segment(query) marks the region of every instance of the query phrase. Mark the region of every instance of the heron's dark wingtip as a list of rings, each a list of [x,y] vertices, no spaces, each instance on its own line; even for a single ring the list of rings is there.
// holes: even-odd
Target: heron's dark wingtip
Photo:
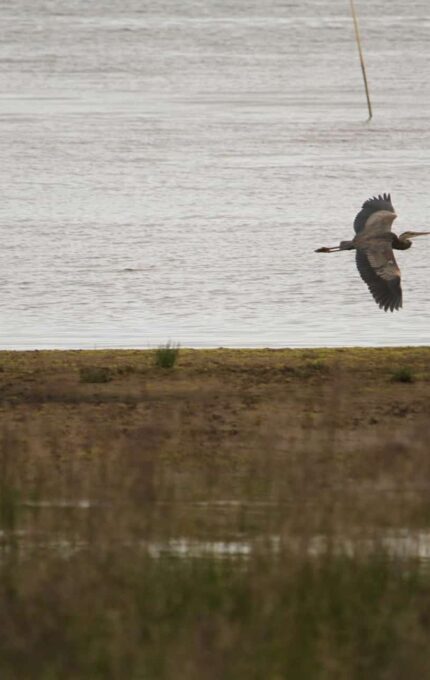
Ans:
[[[392,203],[390,193],[383,193],[368,199],[364,202],[361,209],[354,219],[354,229],[357,234],[364,229],[367,219],[374,213],[383,210],[395,213]]]
[[[375,299],[378,304],[379,308],[386,312],[389,311],[391,312],[398,311],[403,307],[402,300],[402,298],[394,300],[390,299],[392,300],[387,299],[379,301]]]

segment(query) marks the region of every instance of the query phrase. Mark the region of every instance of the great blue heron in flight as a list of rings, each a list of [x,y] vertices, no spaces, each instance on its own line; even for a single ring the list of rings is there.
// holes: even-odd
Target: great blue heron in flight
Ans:
[[[356,216],[354,222],[355,237],[349,241],[343,241],[336,247],[322,247],[315,251],[328,253],[346,250],[355,250],[357,267],[362,278],[367,285],[375,300],[381,309],[393,311],[402,307],[401,274],[393,253],[393,249],[405,250],[411,247],[412,243],[410,239],[422,235],[430,234],[430,231],[421,232],[407,231],[398,236],[391,231],[392,223],[397,217],[392,204],[390,194],[383,194],[365,201],[360,211]]]

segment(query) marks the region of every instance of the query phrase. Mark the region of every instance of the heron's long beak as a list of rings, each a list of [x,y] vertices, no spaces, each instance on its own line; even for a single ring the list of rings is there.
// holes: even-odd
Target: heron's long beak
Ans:
[[[407,238],[414,238],[423,235],[430,235],[430,231],[422,231],[424,232],[418,231],[412,231],[410,232],[406,232],[407,234]]]
[[[423,235],[430,235],[430,231],[406,231],[399,236],[400,241],[405,241]]]
[[[317,252],[322,252],[326,253],[339,251],[340,249],[340,247],[338,246],[336,247],[322,247],[314,251]]]

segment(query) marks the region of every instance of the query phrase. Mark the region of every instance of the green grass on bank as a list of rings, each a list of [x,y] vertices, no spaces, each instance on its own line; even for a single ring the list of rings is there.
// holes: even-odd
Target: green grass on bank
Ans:
[[[352,370],[389,370],[393,371],[405,365],[429,372],[430,347],[362,348],[269,349],[231,349],[227,348],[209,349],[193,349],[181,348],[178,359],[178,347],[173,342],[155,350],[66,350],[0,351],[0,373],[16,371],[24,375],[26,371],[51,372],[74,367],[78,368],[90,366],[108,366],[112,369],[127,366],[130,371],[147,370],[156,364],[159,350],[167,349],[176,354],[179,366],[184,369],[218,369],[225,366],[247,369],[269,366],[276,368],[284,366],[301,367],[310,364],[325,366],[340,366]]]

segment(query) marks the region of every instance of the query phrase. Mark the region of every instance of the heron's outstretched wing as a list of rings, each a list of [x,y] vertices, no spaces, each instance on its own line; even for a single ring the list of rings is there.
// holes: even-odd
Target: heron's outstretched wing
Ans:
[[[365,230],[366,224],[371,216],[380,211],[386,211],[395,213],[391,200],[390,194],[385,194],[373,197],[364,202],[360,211],[356,216],[354,222],[354,229],[357,234]],[[371,221],[377,223],[377,216]]]
[[[367,244],[365,248],[361,248],[356,251],[356,261],[357,267],[362,278],[367,285],[375,300],[381,309],[393,311],[402,307],[402,300],[401,277],[399,268],[394,257],[391,245],[387,242],[377,242]]]

